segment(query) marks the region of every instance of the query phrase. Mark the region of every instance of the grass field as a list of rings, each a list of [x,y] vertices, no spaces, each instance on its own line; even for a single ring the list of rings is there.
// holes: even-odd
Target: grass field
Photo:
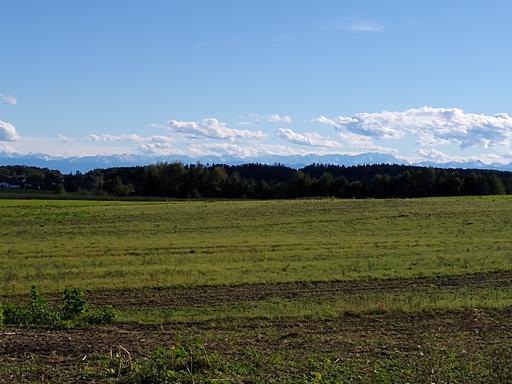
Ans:
[[[374,278],[446,275],[507,269],[512,265],[511,243],[512,235],[512,200],[507,197],[404,200],[301,200],[297,201],[137,202],[43,201],[0,201],[0,255],[1,291],[10,294],[24,293],[34,283],[45,291],[57,291],[69,286],[88,288],[130,288],[164,286],[184,286]]]
[[[397,200],[177,201],[164,202],[24,200],[0,200],[0,302],[21,301],[35,284],[53,301],[65,287],[86,288],[91,305],[113,304],[119,311],[119,321],[111,326],[56,331],[0,328],[0,382],[137,382],[135,376],[119,372],[138,358],[142,367],[155,346],[196,345],[199,340],[212,360],[205,371],[184,370],[182,382],[206,382],[213,379],[226,382],[429,382],[511,382],[512,376],[512,232],[512,196]],[[119,345],[131,353],[127,359]]]

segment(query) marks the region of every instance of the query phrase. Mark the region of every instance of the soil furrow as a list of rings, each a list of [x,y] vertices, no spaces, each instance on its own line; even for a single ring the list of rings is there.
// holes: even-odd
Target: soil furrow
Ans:
[[[278,298],[287,299],[315,297],[325,297],[341,295],[352,295],[366,293],[385,293],[430,290],[445,290],[467,288],[495,288],[512,287],[512,270],[495,272],[450,276],[369,280],[314,282],[298,282],[274,284],[248,284],[232,286],[208,286],[188,288],[150,288],[119,290],[91,291],[88,295],[90,302],[96,305],[111,304],[120,309],[135,309],[188,306],[210,305],[236,303]]]

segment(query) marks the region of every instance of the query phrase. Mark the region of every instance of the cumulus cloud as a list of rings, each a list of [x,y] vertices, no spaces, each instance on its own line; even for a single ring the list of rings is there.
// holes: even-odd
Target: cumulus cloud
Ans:
[[[291,129],[285,128],[281,128],[277,130],[277,135],[281,138],[293,143],[302,145],[324,147],[335,147],[339,146],[339,143],[333,140],[330,140],[323,137],[316,133],[306,133],[302,134],[296,132]]]
[[[210,154],[221,155],[226,155],[239,157],[243,158],[255,156],[259,154],[257,149],[253,147],[244,146],[231,143],[208,143],[201,145],[199,149]]]
[[[0,103],[3,103],[11,105],[16,105],[17,103],[17,99],[15,96],[9,95],[0,94]]]
[[[214,118],[208,118],[198,122],[192,121],[184,121],[170,120],[167,124],[166,128],[174,132],[187,134],[198,137],[204,137],[212,139],[262,139],[266,136],[260,131],[245,130],[230,128],[224,123]]]
[[[355,134],[348,132],[339,132],[339,140],[344,148],[348,148],[366,151],[377,152],[392,154],[399,157],[399,152],[396,148],[386,147],[375,144],[373,139],[369,137]]]
[[[348,132],[340,132],[338,136],[341,143],[347,146],[358,148],[363,148],[367,149],[373,147],[374,145],[372,138],[365,136],[355,134]]]
[[[361,113],[357,114],[353,117],[340,116],[332,119],[324,116],[320,116],[312,121],[318,123],[325,125],[331,126],[341,131],[347,131],[356,134],[376,138],[401,138],[404,133],[402,127],[394,126],[389,126],[389,117],[387,116],[388,112],[384,112],[380,113]]]
[[[413,133],[418,135],[420,144],[424,145],[449,144],[457,144],[462,148],[474,146],[480,146],[484,147],[510,145],[512,141],[512,117],[504,113],[495,115],[490,115],[467,113],[457,108],[441,108],[423,107],[399,112],[359,113],[353,116],[341,116],[333,118],[322,116],[315,118],[314,122],[331,126],[341,131],[379,139],[396,139],[401,138],[407,133]]]
[[[273,114],[268,117],[268,121],[272,123],[291,123],[292,121],[291,117],[287,115],[286,115]]]
[[[15,128],[12,124],[0,120],[0,141],[17,141],[19,140],[19,136]]]

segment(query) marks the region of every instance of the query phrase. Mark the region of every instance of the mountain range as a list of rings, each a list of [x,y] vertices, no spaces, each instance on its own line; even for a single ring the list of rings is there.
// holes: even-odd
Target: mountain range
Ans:
[[[314,155],[291,155],[287,156],[267,155],[243,158],[229,155],[193,157],[181,155],[157,156],[130,154],[121,155],[74,157],[60,157],[41,154],[21,154],[0,152],[0,165],[21,165],[34,166],[43,168],[56,169],[64,173],[86,172],[93,169],[102,168],[140,166],[163,162],[180,162],[184,164],[223,164],[236,165],[249,163],[272,164],[280,164],[297,169],[314,163],[319,164],[328,164],[349,166],[360,165],[383,164],[415,165],[419,166],[444,168],[483,169],[506,171],[512,171],[512,163],[506,164],[495,163],[491,164],[486,164],[480,161],[454,162],[443,162],[425,161],[414,163],[410,163],[393,155],[389,154],[374,152],[363,153],[354,155],[342,154]]]

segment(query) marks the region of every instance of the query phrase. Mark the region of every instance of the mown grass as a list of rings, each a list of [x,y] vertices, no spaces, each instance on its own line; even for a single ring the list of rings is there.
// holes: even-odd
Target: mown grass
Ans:
[[[512,264],[512,196],[490,197],[437,198],[406,200],[336,200],[238,201],[115,202],[89,201],[0,200],[0,292],[5,295],[24,293],[34,284],[46,292],[55,292],[72,286],[87,289],[170,286],[221,285],[248,283],[399,277],[434,275],[448,275],[497,270],[509,270]]]

